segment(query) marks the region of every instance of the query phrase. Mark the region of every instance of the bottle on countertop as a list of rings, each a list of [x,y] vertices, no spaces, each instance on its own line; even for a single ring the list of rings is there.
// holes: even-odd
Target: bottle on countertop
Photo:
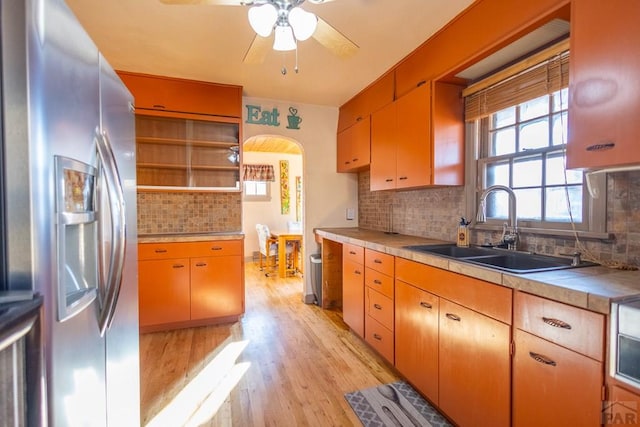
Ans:
[[[470,223],[470,221],[467,221],[463,216],[458,226],[457,241],[457,246],[462,247],[469,247],[469,231],[468,226]]]

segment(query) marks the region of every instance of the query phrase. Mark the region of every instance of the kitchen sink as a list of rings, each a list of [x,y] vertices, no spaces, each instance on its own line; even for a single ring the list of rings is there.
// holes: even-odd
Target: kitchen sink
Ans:
[[[504,249],[472,246],[468,247],[459,247],[454,244],[447,245],[425,245],[405,246],[404,248],[414,251],[435,254],[474,264],[488,267],[519,274],[537,272],[593,266],[597,264],[589,262],[583,261],[574,266],[572,258],[556,257],[525,252],[511,251]]]

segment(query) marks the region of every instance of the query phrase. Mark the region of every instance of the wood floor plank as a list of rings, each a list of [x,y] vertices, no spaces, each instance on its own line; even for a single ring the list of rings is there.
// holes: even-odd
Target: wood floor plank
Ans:
[[[140,340],[141,356],[141,406],[142,424],[146,425],[165,409],[183,390],[201,382],[200,374],[212,373],[212,378],[231,377],[248,365],[247,369],[228,395],[217,397],[220,406],[214,414],[207,413],[216,391],[223,388],[224,379],[209,381],[200,395],[189,402],[195,406],[197,425],[189,422],[188,408],[176,408],[183,411],[181,425],[278,427],[285,426],[354,426],[361,425],[344,398],[344,393],[398,380],[398,373],[347,328],[338,312],[302,303],[302,282],[300,278],[265,277],[255,263],[247,262],[246,267],[246,313],[237,323],[143,334]],[[212,371],[229,349],[246,340],[246,347],[232,364]],[[205,414],[206,420],[198,418],[199,414]]]

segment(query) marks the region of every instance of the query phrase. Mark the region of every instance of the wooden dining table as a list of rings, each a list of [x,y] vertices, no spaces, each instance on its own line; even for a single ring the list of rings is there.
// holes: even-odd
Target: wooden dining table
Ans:
[[[285,278],[287,274],[287,270],[292,270],[287,268],[286,247],[287,242],[297,242],[297,245],[299,253],[293,253],[294,259],[292,268],[294,272],[302,271],[301,266],[298,265],[298,256],[302,257],[302,242],[303,236],[302,231],[288,231],[272,230],[270,233],[272,238],[277,239],[278,243],[278,274],[280,278]]]

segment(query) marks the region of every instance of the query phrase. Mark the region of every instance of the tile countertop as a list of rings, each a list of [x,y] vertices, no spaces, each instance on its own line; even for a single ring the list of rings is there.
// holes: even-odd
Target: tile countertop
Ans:
[[[138,243],[160,243],[183,242],[209,241],[224,240],[231,240],[244,239],[244,233],[240,231],[232,231],[228,232],[190,233],[177,233],[155,234],[138,234]]]
[[[403,246],[425,244],[440,244],[453,242],[399,234],[388,234],[384,232],[357,228],[318,228],[314,231],[321,237],[342,243],[349,243],[397,256],[508,287],[600,313],[609,314],[611,302],[634,296],[640,295],[640,271],[625,271],[599,266],[523,274],[514,274],[486,267],[477,266],[440,256],[403,249]]]

